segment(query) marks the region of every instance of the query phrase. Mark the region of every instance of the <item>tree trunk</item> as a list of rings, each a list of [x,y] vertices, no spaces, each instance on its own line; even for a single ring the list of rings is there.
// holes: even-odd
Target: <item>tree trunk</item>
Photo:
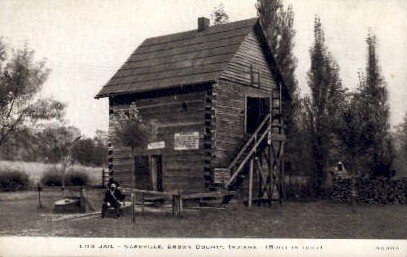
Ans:
[[[321,139],[322,138],[318,137],[314,140],[313,147],[314,177],[314,181],[313,185],[314,195],[316,198],[320,198],[323,194],[323,190],[322,186],[324,179],[324,158],[321,143]]]
[[[134,189],[136,187],[136,183],[135,178],[136,178],[135,173],[136,172],[135,167],[135,162],[134,151],[135,147],[131,147],[131,151],[132,165],[131,172],[132,170],[132,184]]]

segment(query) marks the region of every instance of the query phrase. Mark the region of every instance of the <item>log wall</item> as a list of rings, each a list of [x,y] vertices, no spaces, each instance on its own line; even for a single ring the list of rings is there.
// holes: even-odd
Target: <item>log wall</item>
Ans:
[[[158,93],[139,94],[131,96],[120,97],[111,100],[110,107],[111,111],[128,108],[130,103],[135,103],[142,118],[149,121],[154,121],[157,126],[157,132],[153,142],[165,141],[165,149],[148,150],[146,146],[136,148],[133,154],[131,153],[131,149],[127,147],[122,147],[116,143],[113,153],[113,159],[114,179],[126,186],[132,186],[132,156],[135,155],[162,155],[163,190],[168,191],[180,189],[186,191],[199,191],[201,192],[205,190],[205,149],[204,145],[205,125],[205,108],[207,93],[207,88],[200,87],[187,90],[168,90]],[[189,132],[199,132],[199,149],[189,150],[174,150],[174,133],[187,133]],[[114,127],[110,126],[110,134],[113,134]]]
[[[222,168],[227,167],[240,149],[244,144],[247,139],[245,132],[245,127],[246,97],[270,97],[270,92],[272,88],[276,86],[273,76],[270,70],[268,61],[264,51],[265,46],[262,43],[257,33],[253,30],[248,34],[229,64],[221,76],[220,80],[213,87],[214,102],[213,102],[215,113],[213,123],[213,128],[216,133],[214,136],[215,154],[215,159],[212,166]]]
[[[272,61],[270,56],[266,56],[265,43],[262,43],[261,36],[253,29],[246,37],[231,60],[227,67],[222,73],[221,78],[231,82],[234,82],[244,86],[249,86],[269,91],[276,86],[274,77],[271,71],[270,64]]]

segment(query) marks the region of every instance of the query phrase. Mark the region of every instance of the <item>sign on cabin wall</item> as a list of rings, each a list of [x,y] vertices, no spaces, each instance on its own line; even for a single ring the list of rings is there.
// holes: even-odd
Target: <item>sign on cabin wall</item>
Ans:
[[[181,133],[175,133],[174,136],[174,150],[190,150],[199,149],[199,132],[183,132]]]
[[[159,141],[155,142],[152,142],[147,145],[147,149],[150,150],[161,149],[165,148],[165,141]]]

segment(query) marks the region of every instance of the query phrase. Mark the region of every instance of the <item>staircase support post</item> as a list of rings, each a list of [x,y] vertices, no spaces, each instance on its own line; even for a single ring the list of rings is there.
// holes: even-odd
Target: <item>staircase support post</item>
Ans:
[[[268,148],[267,146],[268,153],[266,151],[266,155],[268,154],[268,177],[266,182],[266,186],[265,190],[267,191],[267,196],[270,208],[272,204],[272,156],[272,140],[271,135],[274,131],[272,130],[274,130],[271,126],[273,125],[273,121],[274,109],[273,110],[274,104],[274,91],[272,87],[270,94],[271,92],[270,99],[270,103],[269,122],[270,130],[269,134],[268,143]]]
[[[270,142],[268,150],[269,150],[269,163],[268,168],[269,166],[268,172],[269,170],[268,178],[268,182],[267,180],[268,186],[268,199],[271,207],[272,199],[272,166],[273,166],[272,162],[273,158],[272,149],[272,143]]]
[[[134,226],[135,222],[135,193],[132,189],[131,194],[131,204],[132,208],[131,206],[132,210],[132,222]]]
[[[285,188],[284,190],[285,177],[283,163],[284,163],[282,158],[280,161],[280,166],[281,182],[281,189],[280,204],[283,205],[285,196]]]
[[[249,179],[249,186],[248,203],[248,207],[251,207],[252,205],[253,186],[253,176],[254,162],[254,158],[251,158],[250,162]]]
[[[256,177],[258,178],[258,182],[257,185],[259,190],[258,191],[258,198],[262,198],[262,193],[261,195],[262,187],[262,182],[260,173],[261,173],[260,167],[261,163],[260,164],[259,158],[261,159],[261,154],[259,154],[259,156],[260,157],[256,157],[256,161],[259,166],[256,170]]]
[[[285,195],[285,190],[284,186],[285,182],[284,162],[284,154],[283,156],[285,143],[284,141],[281,141],[281,147],[279,156],[280,160],[279,161],[280,166],[279,168],[281,179],[280,186],[281,188],[280,203],[282,206],[284,201]]]

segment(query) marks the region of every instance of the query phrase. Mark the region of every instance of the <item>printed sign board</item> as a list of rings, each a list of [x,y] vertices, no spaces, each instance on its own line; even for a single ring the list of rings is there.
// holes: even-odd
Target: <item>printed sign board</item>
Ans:
[[[187,132],[183,133],[175,133],[174,136],[174,149],[177,150],[190,150],[199,149],[199,132]]]
[[[159,141],[155,142],[152,142],[147,145],[147,149],[150,150],[161,149],[165,148],[165,141]]]

